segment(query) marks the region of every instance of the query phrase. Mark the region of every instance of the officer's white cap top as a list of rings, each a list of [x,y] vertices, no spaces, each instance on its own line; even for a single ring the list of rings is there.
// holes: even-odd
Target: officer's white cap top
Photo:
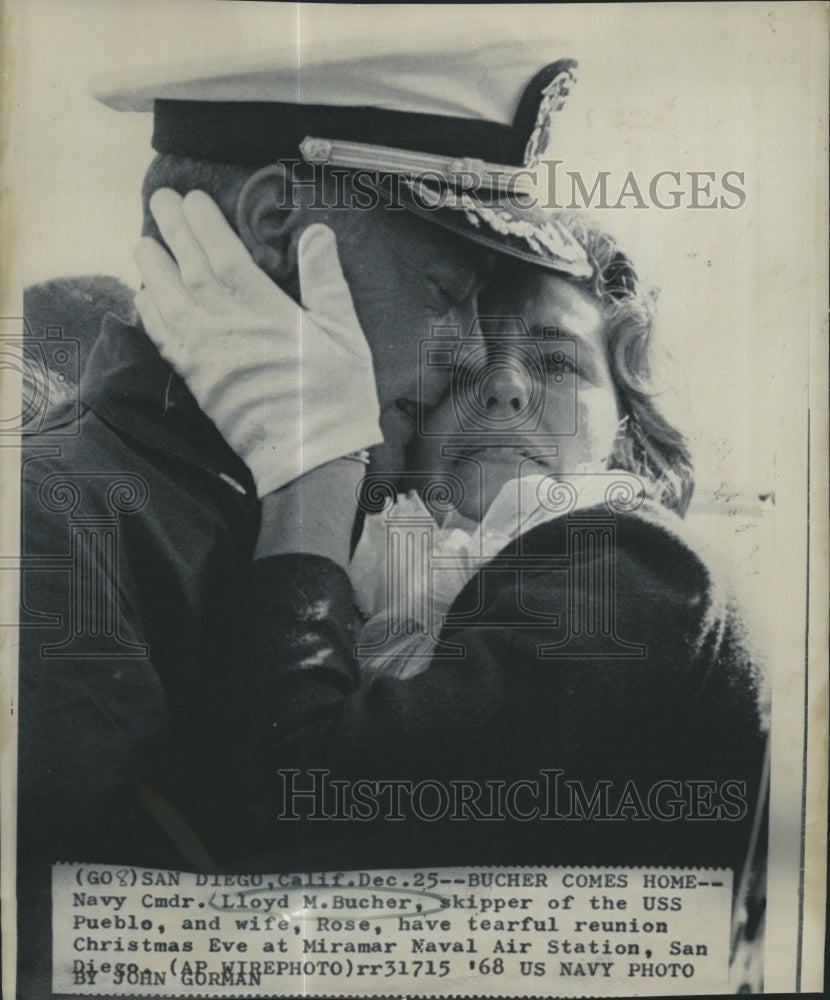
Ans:
[[[594,269],[581,245],[541,210],[515,207],[501,197],[499,183],[506,167],[531,167],[547,145],[554,118],[570,90],[575,62],[547,24],[554,18],[549,8],[531,19],[524,8],[505,5],[458,6],[263,4],[205,4],[204,32],[174,38],[183,47],[174,64],[127,70],[94,82],[92,92],[103,104],[124,111],[155,111],[153,146],[158,152],[255,167],[297,156],[310,141],[320,162],[372,169],[379,175],[403,174],[405,181],[424,168],[424,156],[453,190],[430,192],[420,201],[402,187],[400,194],[403,207],[484,247],[578,278],[590,278]],[[227,18],[240,12],[246,23],[245,38],[260,44],[257,53],[239,56],[239,36],[227,29]],[[476,181],[458,193],[457,170]],[[217,25],[223,18],[227,37],[217,36]],[[496,202],[487,203],[496,186]],[[168,52],[171,38],[162,33]],[[446,205],[433,201],[448,195]]]
[[[416,8],[417,16],[408,13],[406,5],[372,5],[368,8],[334,5],[321,12],[318,5],[274,4],[273,16],[263,18],[261,51],[255,53],[195,58],[185,55],[175,64],[120,71],[92,81],[91,92],[96,99],[118,111],[152,111],[154,99],[224,102],[271,102],[374,107],[388,110],[452,116],[511,124],[524,87],[539,68],[569,53],[555,36],[524,33],[519,18],[487,6],[450,12],[441,7],[432,8],[427,19],[422,8]]]

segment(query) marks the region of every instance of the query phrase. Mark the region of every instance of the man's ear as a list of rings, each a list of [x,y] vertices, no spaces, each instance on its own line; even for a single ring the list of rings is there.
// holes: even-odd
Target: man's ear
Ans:
[[[300,207],[293,199],[290,183],[282,166],[273,163],[256,171],[244,184],[237,201],[237,231],[259,267],[283,285],[297,272],[297,243],[300,232]]]

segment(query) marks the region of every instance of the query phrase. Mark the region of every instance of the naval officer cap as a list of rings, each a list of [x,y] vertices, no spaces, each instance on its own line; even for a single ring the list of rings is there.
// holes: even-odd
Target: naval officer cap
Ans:
[[[153,147],[156,151],[254,168],[292,160],[362,171],[381,197],[487,248],[577,278],[589,278],[594,270],[583,248],[550,212],[537,207],[532,196],[533,170],[547,151],[556,119],[576,79],[576,62],[565,57],[545,62],[546,51],[521,36],[475,30],[409,38],[388,34],[344,44],[278,44],[270,53],[132,72],[96,81],[91,90],[97,99],[115,110],[154,112]]]

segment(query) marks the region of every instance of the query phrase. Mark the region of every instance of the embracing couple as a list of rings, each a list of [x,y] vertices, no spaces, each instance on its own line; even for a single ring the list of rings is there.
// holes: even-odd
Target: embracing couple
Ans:
[[[144,181],[145,229],[135,255],[143,278],[135,325],[108,314],[84,373],[77,435],[60,437],[74,413],[56,406],[24,462],[24,555],[36,558],[24,575],[20,700],[21,879],[47,904],[49,864],[72,859],[178,868],[283,870],[458,864],[712,865],[734,868],[736,883],[753,868],[763,796],[766,707],[759,667],[733,601],[683,529],[694,476],[684,437],[661,414],[650,375],[655,298],[617,243],[582,216],[525,206],[503,177],[537,162],[574,75],[571,60],[528,68],[526,48],[506,43],[459,51],[444,79],[427,51],[346,58],[304,68],[303,101],[297,102],[292,67],[276,63],[113,89],[100,98],[121,109],[155,110],[154,160]],[[530,795],[542,770],[563,775],[577,802],[551,816]],[[383,783],[390,795],[370,813],[340,807],[357,782]],[[81,518],[111,520],[113,549],[84,550]],[[402,793],[426,782],[441,805],[442,789],[463,790],[445,810]],[[49,568],[47,557],[68,551],[70,536],[81,563],[70,575]],[[512,788],[512,806],[495,815],[477,792]],[[487,88],[451,90],[477,69]],[[53,626],[69,615],[75,632],[62,643]],[[61,502],[64,482],[72,481],[74,506]],[[316,161],[301,161],[310,136]],[[314,774],[329,780],[318,797]]]

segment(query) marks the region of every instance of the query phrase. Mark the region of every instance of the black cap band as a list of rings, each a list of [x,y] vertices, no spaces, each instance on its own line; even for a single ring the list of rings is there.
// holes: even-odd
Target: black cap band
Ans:
[[[335,140],[374,144],[456,158],[468,157],[521,167],[528,136],[516,128],[488,121],[387,110],[370,107],[347,107],[267,102],[211,102],[156,99],[152,146],[155,151],[252,167],[299,156],[298,146],[308,134]]]

